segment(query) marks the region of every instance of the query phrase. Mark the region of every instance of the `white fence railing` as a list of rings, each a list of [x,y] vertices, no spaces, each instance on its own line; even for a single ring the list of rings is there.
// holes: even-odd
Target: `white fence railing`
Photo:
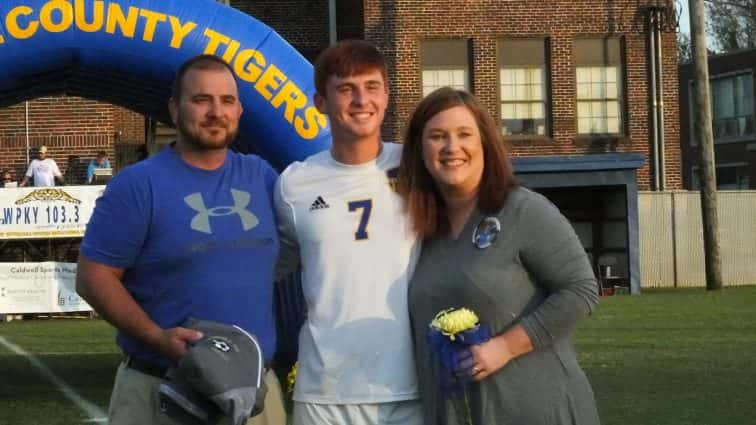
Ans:
[[[703,233],[699,191],[675,192],[640,192],[638,197],[640,240],[641,288],[678,287],[704,287],[705,283]],[[718,207],[720,246],[723,280],[725,286],[751,285],[756,284],[756,191],[719,191],[718,196]]]

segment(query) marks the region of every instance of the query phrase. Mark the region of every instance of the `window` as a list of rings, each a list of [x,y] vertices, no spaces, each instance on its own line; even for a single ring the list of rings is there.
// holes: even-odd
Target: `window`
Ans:
[[[716,166],[716,174],[717,190],[745,190],[749,189],[749,183],[748,164],[744,163],[739,163],[735,164],[724,164]],[[700,190],[701,186],[698,165],[692,168],[692,186],[693,190]]]
[[[502,132],[505,136],[512,135],[537,135],[544,136],[548,133],[547,124],[547,70],[545,58],[545,40],[519,39],[517,40],[499,40],[498,47],[500,112],[502,127]]]
[[[578,134],[623,134],[622,109],[622,76],[620,40],[615,38],[603,38],[601,39],[578,39],[574,41],[574,46],[576,69],[577,127]]]
[[[754,102],[753,77],[750,72],[724,77],[715,78],[711,80],[712,103],[712,126],[714,141],[718,142],[753,137],[754,133]]]
[[[424,97],[439,88],[448,86],[456,89],[470,91],[469,52],[469,44],[467,40],[433,40],[421,42],[421,69],[422,91]]]

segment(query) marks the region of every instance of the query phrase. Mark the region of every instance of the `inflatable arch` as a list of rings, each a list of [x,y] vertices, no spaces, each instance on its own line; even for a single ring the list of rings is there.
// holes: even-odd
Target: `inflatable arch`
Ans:
[[[166,103],[175,71],[186,59],[201,53],[216,54],[229,63],[235,72],[244,109],[238,142],[242,150],[255,150],[279,168],[328,147],[330,135],[326,117],[317,112],[312,100],[314,89],[311,64],[270,28],[246,14],[212,0],[1,0],[0,5],[0,106],[7,106],[35,97],[57,94],[75,95],[116,104],[168,123]]]

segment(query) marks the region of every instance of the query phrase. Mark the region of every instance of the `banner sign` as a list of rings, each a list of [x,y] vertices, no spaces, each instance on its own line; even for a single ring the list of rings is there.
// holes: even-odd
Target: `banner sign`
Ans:
[[[73,263],[49,262],[40,263],[0,263],[0,314],[53,313],[83,311],[92,311],[92,308],[75,292],[75,281],[77,265]]]
[[[327,148],[330,144],[330,131],[327,118],[317,110],[313,100],[315,89],[312,66],[300,53],[268,26],[241,11],[212,0],[173,1],[159,0],[1,0],[0,5],[0,99],[4,92],[37,92],[38,81],[71,80],[65,87],[75,90],[83,80],[88,88],[82,92],[100,99],[109,99],[137,112],[152,116],[165,110],[172,81],[177,69],[189,58],[199,54],[211,54],[220,57],[229,64],[237,79],[240,97],[245,111],[240,120],[240,143],[261,154],[278,168]],[[111,97],[108,93],[118,88],[125,92]]]
[[[85,228],[92,214],[96,200],[103,192],[106,186],[66,186],[43,188],[0,188],[0,239],[23,239],[44,238],[83,237]]]

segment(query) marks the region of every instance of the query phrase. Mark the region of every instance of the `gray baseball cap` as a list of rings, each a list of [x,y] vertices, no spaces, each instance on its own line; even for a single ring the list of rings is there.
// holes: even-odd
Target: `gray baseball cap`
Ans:
[[[203,333],[203,337],[190,345],[187,355],[181,358],[178,364],[170,369],[158,389],[161,402],[161,409],[168,415],[188,424],[213,424],[222,416],[230,417],[233,425],[243,425],[249,417],[254,416],[262,411],[266,390],[263,378],[265,371],[262,351],[255,337],[237,326],[201,320],[189,319],[182,326],[188,328],[195,329]]]

